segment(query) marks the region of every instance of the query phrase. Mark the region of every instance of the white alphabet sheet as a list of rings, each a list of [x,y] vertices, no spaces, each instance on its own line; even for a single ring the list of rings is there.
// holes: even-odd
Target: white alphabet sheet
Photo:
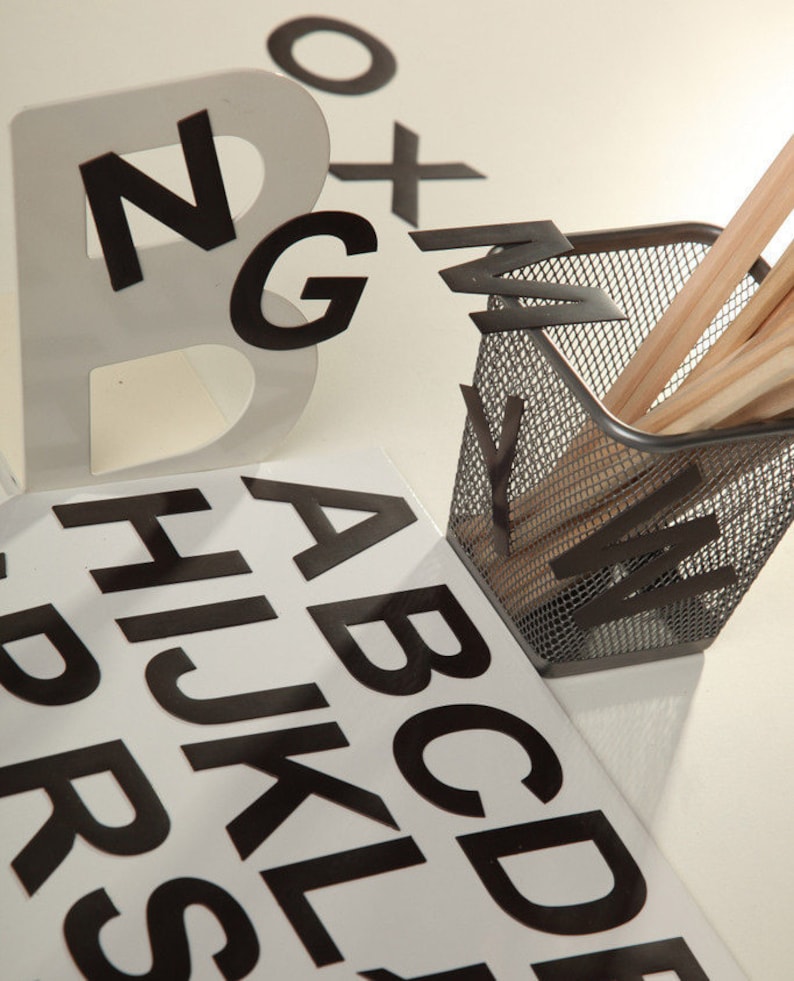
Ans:
[[[468,573],[387,460],[377,451],[349,458],[281,463],[18,496],[0,506],[0,976],[11,981],[69,981],[73,979],[335,979],[483,981],[590,981],[646,977],[729,981],[743,976],[643,828],[611,784]]]

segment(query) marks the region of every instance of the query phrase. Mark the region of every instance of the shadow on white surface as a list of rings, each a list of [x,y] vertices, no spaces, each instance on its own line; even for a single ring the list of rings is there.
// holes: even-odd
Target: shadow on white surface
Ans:
[[[650,829],[656,808],[662,796],[704,664],[704,654],[696,654],[576,676],[548,680],[548,686],[639,818]]]

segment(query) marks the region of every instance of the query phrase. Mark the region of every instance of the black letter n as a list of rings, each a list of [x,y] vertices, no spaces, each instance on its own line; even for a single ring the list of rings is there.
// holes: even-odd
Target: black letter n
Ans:
[[[196,204],[183,199],[136,168],[112,151],[80,165],[80,171],[103,251],[113,290],[117,292],[144,279],[122,202],[125,198],[196,245],[208,251],[234,239],[235,232],[214,144],[208,113],[203,110],[178,122],[178,131]]]

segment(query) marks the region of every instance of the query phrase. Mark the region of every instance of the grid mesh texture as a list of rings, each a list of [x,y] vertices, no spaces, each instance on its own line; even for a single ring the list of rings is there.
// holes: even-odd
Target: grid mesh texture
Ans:
[[[507,396],[519,396],[526,404],[508,487],[510,554],[499,554],[494,545],[491,484],[483,454],[469,419],[465,425],[447,534],[539,668],[557,674],[706,648],[723,626],[794,518],[792,483],[793,428],[773,431],[756,426],[721,441],[704,440],[671,452],[669,438],[655,437],[630,445],[615,438],[587,410],[582,390],[600,400],[708,249],[708,243],[677,242],[567,254],[506,274],[516,278],[599,286],[626,312],[628,320],[544,328],[545,337],[563,354],[581,380],[579,389],[564,378],[530,329],[482,335],[474,379],[494,441],[498,443]],[[671,393],[740,310],[758,284],[749,274],[736,290],[659,398]],[[575,573],[557,574],[551,564],[607,527],[604,540],[623,556],[612,562],[610,548],[600,550],[601,561],[583,560]],[[613,522],[647,499],[660,502],[651,515],[629,512],[630,526],[612,534]],[[635,537],[651,535],[654,548],[631,546]],[[696,537],[679,547],[677,533]]]

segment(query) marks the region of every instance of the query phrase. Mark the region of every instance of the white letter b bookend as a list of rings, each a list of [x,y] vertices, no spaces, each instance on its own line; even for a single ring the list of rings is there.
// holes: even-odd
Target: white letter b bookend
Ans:
[[[257,245],[277,227],[312,210],[323,185],[330,157],[327,124],[314,100],[295,82],[264,71],[231,72],[25,110],[12,123],[24,412],[25,486],[31,490],[89,484],[122,473],[127,478],[236,465],[261,459],[279,443],[298,419],[311,393],[318,365],[315,345],[276,350],[244,341],[229,319],[230,297],[240,269]],[[234,216],[216,148],[228,136],[247,142],[262,159],[265,177],[255,201],[241,216]],[[186,194],[157,181],[128,156],[163,147],[174,148]],[[269,321],[285,328],[301,326],[306,319],[284,299],[266,291],[261,308]],[[146,247],[137,242],[130,221],[142,211],[169,233],[170,240]],[[88,242],[93,223],[100,247],[90,256]],[[188,441],[184,425],[199,424]]]

